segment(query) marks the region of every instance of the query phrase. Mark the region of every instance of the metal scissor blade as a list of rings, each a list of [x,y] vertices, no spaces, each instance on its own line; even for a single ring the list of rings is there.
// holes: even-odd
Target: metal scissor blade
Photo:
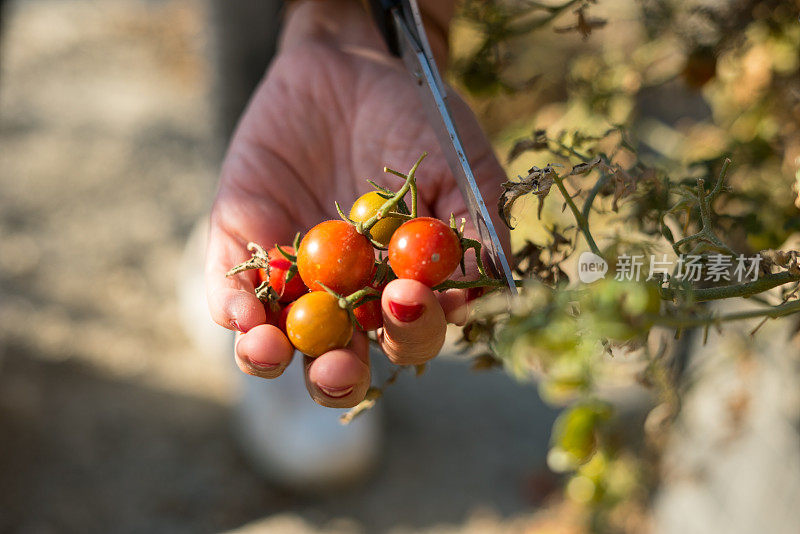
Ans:
[[[448,106],[446,94],[426,41],[416,40],[414,33],[424,36],[415,3],[411,1],[412,13],[420,31],[412,33],[401,11],[396,9],[392,11],[401,55],[408,70],[416,76],[424,109],[428,115],[448,164],[461,191],[472,220],[496,273],[503,277],[511,294],[518,294],[512,274],[495,229],[479,190]]]

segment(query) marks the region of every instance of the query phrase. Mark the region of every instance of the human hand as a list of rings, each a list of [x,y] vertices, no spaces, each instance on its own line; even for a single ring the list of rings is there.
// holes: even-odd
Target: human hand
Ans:
[[[467,216],[466,208],[423,111],[413,83],[398,59],[389,55],[366,13],[355,2],[329,0],[302,3],[288,19],[280,53],[254,95],[237,129],[224,162],[220,184],[212,212],[206,269],[208,303],[214,321],[238,332],[235,357],[242,371],[265,378],[279,377],[292,358],[293,347],[279,329],[267,324],[263,304],[253,295],[257,281],[253,271],[226,278],[226,271],[250,256],[245,245],[251,240],[268,247],[291,242],[295,232],[337,217],[333,201],[350,202],[369,189],[366,178],[397,189],[397,178],[379,173],[385,165],[405,172],[424,150],[431,153],[418,173],[421,214],[447,220],[452,212],[458,218]],[[466,320],[468,291],[454,289],[438,295],[414,280],[395,280],[386,286],[382,298],[384,327],[378,339],[389,360],[399,365],[420,364],[434,357],[443,345],[447,322],[462,323]],[[363,400],[370,383],[368,339],[357,331],[347,348],[330,351],[314,359],[305,357],[306,385],[313,399],[324,406],[349,407]],[[454,95],[450,102],[479,185],[488,198],[494,198],[505,176],[476,120],[464,103]],[[507,246],[507,232],[501,238]]]

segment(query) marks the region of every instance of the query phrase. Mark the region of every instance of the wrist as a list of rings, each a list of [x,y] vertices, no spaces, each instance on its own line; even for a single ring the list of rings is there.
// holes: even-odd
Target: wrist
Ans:
[[[360,0],[296,0],[290,3],[280,41],[280,48],[286,49],[309,40],[329,43],[334,46],[364,47],[384,51],[386,47],[370,15]],[[431,48],[438,64],[441,69],[446,68],[449,49],[448,40],[448,29],[453,10],[452,3],[448,1],[430,2],[423,2],[419,5]]]

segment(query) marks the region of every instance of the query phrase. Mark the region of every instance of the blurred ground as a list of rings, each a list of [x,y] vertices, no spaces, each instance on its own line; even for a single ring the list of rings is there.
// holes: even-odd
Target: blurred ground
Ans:
[[[531,509],[551,482],[541,476],[552,414],[542,406],[534,389],[516,385],[500,373],[475,377],[463,365],[438,361],[421,380],[402,379],[386,400],[389,443],[383,468],[369,484],[326,500],[301,498],[272,488],[255,476],[239,455],[227,429],[236,382],[225,365],[197,357],[180,328],[174,293],[181,249],[194,223],[208,207],[218,164],[211,119],[212,100],[203,3],[186,0],[109,2],[43,0],[12,2],[6,15],[0,66],[0,532],[213,532],[249,525],[248,530],[274,532],[355,531],[510,532],[531,524]]]

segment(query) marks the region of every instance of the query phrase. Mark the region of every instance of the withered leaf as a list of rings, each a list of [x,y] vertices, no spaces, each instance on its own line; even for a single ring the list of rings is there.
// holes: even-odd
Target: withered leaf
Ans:
[[[602,158],[599,156],[588,162],[584,162],[574,166],[571,171],[569,175],[578,175],[585,174],[589,172],[598,166],[602,162]]]
[[[508,162],[510,163],[522,154],[529,151],[542,150],[546,150],[548,147],[546,134],[546,130],[536,130],[531,138],[524,138],[516,142],[510,151],[508,157]]]
[[[609,170],[611,170],[614,183],[614,192],[612,204],[612,210],[616,213],[618,210],[618,202],[636,191],[636,187],[638,179],[625,170],[620,167],[617,167]]]
[[[784,251],[782,250],[765,250],[760,252],[763,262],[784,268],[794,275],[800,274],[800,252],[793,250]]]
[[[585,12],[587,6],[581,6],[576,12],[578,19],[575,24],[563,27],[554,28],[555,33],[567,33],[577,31],[581,34],[583,39],[586,40],[594,29],[602,28],[606,25],[607,21],[604,19],[588,17]]]
[[[504,190],[498,201],[498,211],[501,219],[508,228],[513,230],[510,213],[514,203],[520,198],[531,193],[536,195],[539,200],[539,205],[537,214],[540,218],[544,199],[549,193],[554,181],[555,170],[550,165],[542,169],[535,167],[531,168],[527,177],[521,179],[517,182],[509,181],[502,184]]]
[[[556,227],[548,230],[554,240],[545,247],[538,245],[529,240],[513,256],[515,272],[522,277],[537,279],[543,283],[552,287],[557,285],[561,280],[568,280],[566,273],[561,269],[560,264],[569,253],[564,254],[563,248],[569,249],[572,245],[571,241],[558,232]],[[546,260],[542,255],[547,250]]]

